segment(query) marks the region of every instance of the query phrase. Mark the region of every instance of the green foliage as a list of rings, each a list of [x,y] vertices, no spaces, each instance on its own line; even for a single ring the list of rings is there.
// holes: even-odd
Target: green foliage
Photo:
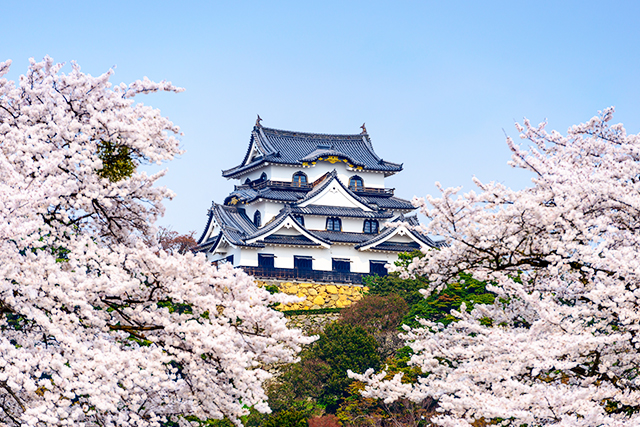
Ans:
[[[403,323],[413,327],[419,326],[416,317],[439,322],[445,325],[449,324],[456,319],[450,314],[451,310],[458,310],[463,302],[466,304],[467,310],[470,312],[476,304],[493,304],[495,298],[495,294],[487,292],[485,283],[475,280],[471,275],[464,273],[459,274],[461,281],[447,285],[445,289],[437,294],[433,294],[412,306],[408,313],[404,318]],[[487,324],[492,319],[486,319],[483,321]]]
[[[103,167],[95,172],[101,177],[108,179],[112,182],[116,182],[130,177],[136,169],[136,165],[132,155],[132,151],[129,147],[108,141],[101,140],[98,146],[98,156],[102,161]]]
[[[308,427],[307,418],[308,420],[308,414],[304,411],[293,409],[289,409],[274,414],[265,421],[264,427]]]
[[[212,419],[202,420],[194,416],[188,416],[184,418],[191,423],[196,423],[200,427],[236,427],[230,420],[226,419],[216,420]],[[176,423],[172,423],[177,427],[179,425]],[[174,427],[173,426],[166,426],[168,427]]]
[[[402,279],[397,272],[393,272],[388,275],[383,277],[375,276],[364,276],[363,281],[369,288],[368,295],[388,296],[386,295],[395,294],[403,298],[408,305],[412,306],[424,299],[423,295],[418,290],[427,288],[428,284],[427,280],[421,276],[414,279]]]
[[[157,305],[159,308],[166,307],[168,308],[170,313],[178,312],[180,314],[192,314],[192,308],[189,304],[179,303],[175,303],[170,299],[157,302]],[[208,311],[207,314],[208,317]]]
[[[339,308],[324,308],[320,309],[300,310],[286,310],[282,311],[285,316],[298,315],[314,315],[323,314],[336,313],[340,312],[345,309]]]
[[[297,405],[299,409],[304,409],[310,413],[314,412],[314,405],[310,401],[316,402],[320,400],[324,393],[324,387],[331,375],[331,366],[326,362],[310,354],[306,354],[304,358],[298,363],[289,365],[283,368],[275,383],[273,383],[268,387],[267,392],[269,399],[269,405],[274,412],[278,412],[289,408],[293,405]]]
[[[266,290],[271,294],[275,294],[280,293],[280,290],[277,285],[265,285],[264,288]]]
[[[362,328],[344,323],[336,322],[327,326],[324,332],[320,334],[320,338],[312,348],[310,352],[312,356],[326,363],[329,367],[329,374],[319,399],[319,403],[326,406],[327,410],[331,412],[336,409],[339,402],[346,394],[347,387],[353,381],[347,377],[347,370],[362,373],[369,368],[380,369],[380,358],[378,353],[376,340]]]
[[[355,304],[343,311],[339,321],[345,323],[361,327],[369,333],[373,334],[381,332],[394,331],[398,328],[403,317],[407,312],[409,308],[405,300],[396,294],[390,294],[385,296],[373,295],[367,295]]]
[[[389,404],[377,399],[365,398],[360,394],[364,389],[364,383],[354,382],[349,389],[349,395],[342,403],[337,411],[337,417],[343,427],[390,427],[407,426],[426,427],[431,425],[430,418],[435,414],[434,401],[429,398],[417,403],[405,399],[401,399]]]

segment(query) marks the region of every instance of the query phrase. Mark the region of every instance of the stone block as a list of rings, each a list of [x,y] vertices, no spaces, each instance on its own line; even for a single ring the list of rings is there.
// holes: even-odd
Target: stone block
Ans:
[[[334,285],[329,285],[327,286],[326,287],[326,292],[332,294],[337,294],[338,292],[338,290],[336,286]]]

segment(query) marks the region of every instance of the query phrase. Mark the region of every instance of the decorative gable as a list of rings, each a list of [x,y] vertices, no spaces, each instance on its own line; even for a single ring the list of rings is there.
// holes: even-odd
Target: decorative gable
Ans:
[[[290,213],[273,222],[270,226],[258,231],[258,232],[245,240],[249,244],[256,243],[262,241],[267,241],[270,236],[278,235],[279,236],[288,236],[292,237],[299,236],[304,238],[326,249],[330,247],[329,243],[319,238],[299,224]]]
[[[313,205],[352,208],[361,209],[366,212],[374,211],[361,199],[343,185],[338,178],[335,169],[326,181],[313,191],[304,199],[295,206],[302,208]]]

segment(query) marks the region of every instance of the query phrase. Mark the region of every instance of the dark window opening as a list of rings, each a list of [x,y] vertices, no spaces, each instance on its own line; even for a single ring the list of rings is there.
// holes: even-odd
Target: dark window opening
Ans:
[[[254,219],[253,221],[255,226],[259,228],[260,226],[261,228],[261,215],[259,211],[256,211],[254,214]]]
[[[341,219],[336,217],[331,217],[327,218],[326,226],[326,230],[329,231],[341,231]]]
[[[301,215],[293,215],[294,219],[301,225],[304,226],[304,217]]]
[[[386,267],[385,268],[386,262],[384,261],[370,261],[370,274],[372,275],[376,274],[379,276],[386,276],[388,273]]]
[[[307,175],[301,172],[296,172],[293,176],[292,180],[292,184],[299,187],[307,184]]]
[[[377,234],[378,232],[378,227],[379,225],[377,220],[365,220],[364,223],[363,232],[367,234]]]
[[[332,258],[332,270],[338,272],[350,272],[350,268],[351,264],[350,260],[346,259],[334,258]]]
[[[234,261],[234,255],[230,255],[218,261],[219,264],[224,263],[229,263],[233,265]]]
[[[354,191],[361,191],[364,189],[363,182],[362,178],[358,176],[352,176],[350,179],[349,184],[349,188]]]
[[[267,179],[267,174],[264,172],[263,172],[258,180],[256,180],[256,183],[260,183],[266,181]]]
[[[274,268],[274,262],[275,256],[272,254],[258,254],[258,265],[259,267],[268,268]]]
[[[295,269],[306,270],[312,270],[312,262],[313,258],[309,256],[294,256],[294,267]]]

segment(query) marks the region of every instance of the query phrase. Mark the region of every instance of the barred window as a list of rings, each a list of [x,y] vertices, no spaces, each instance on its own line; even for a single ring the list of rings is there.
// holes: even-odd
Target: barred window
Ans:
[[[350,178],[349,184],[349,188],[354,191],[362,191],[364,188],[363,183],[363,179],[356,175]]]
[[[377,234],[378,232],[378,225],[379,225],[377,220],[365,220],[364,223],[363,232],[367,234]]]
[[[327,218],[326,226],[326,230],[329,231],[341,231],[341,219],[336,217],[331,217]]]
[[[293,175],[292,182],[294,186],[296,186],[300,187],[307,184],[307,175],[302,172],[297,172]]]

